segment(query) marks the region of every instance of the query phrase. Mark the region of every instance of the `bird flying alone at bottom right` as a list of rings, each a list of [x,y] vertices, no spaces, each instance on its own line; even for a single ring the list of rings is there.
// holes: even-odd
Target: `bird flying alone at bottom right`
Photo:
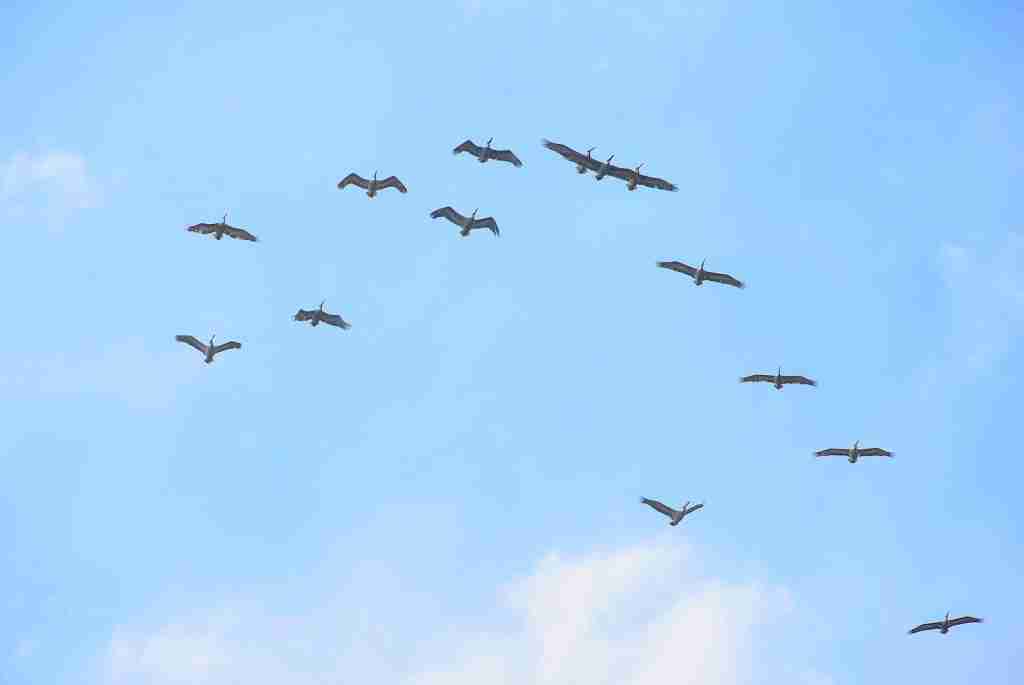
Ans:
[[[339,315],[326,312],[324,308],[325,301],[322,301],[317,310],[307,310],[301,309],[293,316],[294,320],[302,322],[308,321],[312,327],[316,327],[320,322],[338,327],[344,330],[351,328],[351,325]]]
[[[450,206],[446,206],[435,210],[429,216],[434,219],[443,217],[461,228],[460,233],[461,237],[467,237],[472,230],[482,228],[487,228],[496,236],[500,236],[500,232],[497,224],[493,217],[476,218],[477,209],[468,217],[460,214]]]
[[[784,385],[791,384],[808,385],[813,387],[817,385],[817,381],[811,379],[804,376],[796,375],[781,375],[781,366],[776,375],[762,374],[756,374],[745,376],[739,379],[741,383],[752,382],[764,382],[771,383],[777,390],[781,390]]]
[[[745,288],[745,284],[741,281],[728,274],[714,272],[705,270],[704,265],[706,260],[703,260],[699,267],[695,268],[679,261],[660,261],[656,262],[656,266],[678,272],[691,277],[694,281],[694,285],[700,286],[706,281],[710,281],[732,286],[741,289]]]
[[[925,623],[917,626],[908,631],[908,634],[932,630],[938,630],[942,634],[947,634],[950,628],[960,625],[971,623],[983,623],[984,619],[968,616],[964,616],[953,619],[949,619],[949,613],[947,612],[943,620],[934,622]]]
[[[851,464],[855,464],[860,457],[869,456],[880,456],[892,458],[893,453],[881,448],[861,448],[858,440],[849,448],[829,448],[815,452],[815,457],[836,456],[841,456],[846,457]]]

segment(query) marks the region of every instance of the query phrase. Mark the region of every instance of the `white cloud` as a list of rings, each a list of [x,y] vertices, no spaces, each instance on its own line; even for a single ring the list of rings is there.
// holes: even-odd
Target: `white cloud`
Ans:
[[[10,216],[18,218],[40,213],[53,220],[64,218],[72,212],[97,206],[100,200],[100,191],[97,183],[88,173],[85,160],[79,155],[61,151],[52,151],[34,155],[17,153],[5,162],[0,162],[0,208]]]
[[[749,681],[752,661],[781,632],[782,619],[793,611],[787,592],[753,583],[730,583],[701,578],[691,570],[698,562],[674,535],[671,544],[653,543],[571,559],[551,554],[533,572],[500,591],[498,607],[486,625],[453,627],[436,610],[417,613],[408,603],[395,610],[354,610],[337,604],[338,587],[320,588],[323,600],[313,609],[299,616],[274,615],[256,607],[270,603],[264,592],[253,600],[176,619],[153,628],[119,627],[105,651],[102,683],[145,683],[156,685],[244,682],[248,684],[384,681],[415,685],[449,685],[569,683],[650,685],[679,684],[724,685]],[[828,682],[807,677],[806,663],[795,670],[783,660],[769,659],[774,667],[757,662],[759,680]],[[394,602],[392,593],[361,586],[359,596],[386,595]]]

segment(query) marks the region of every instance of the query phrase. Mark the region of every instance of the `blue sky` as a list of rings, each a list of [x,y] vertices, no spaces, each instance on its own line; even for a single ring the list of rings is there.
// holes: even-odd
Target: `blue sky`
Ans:
[[[1024,666],[1018,617],[1024,614],[1017,392],[1024,326],[1024,237],[1020,198],[1024,144],[1022,13],[1011,3],[846,3],[536,3],[474,1],[415,6],[304,3],[294,7],[193,3],[141,14],[133,3],[5,5],[0,11],[0,221],[5,229],[3,361],[0,502],[0,679],[5,683],[320,683],[375,679],[408,684],[594,682],[808,683],[1018,681]],[[539,143],[545,137],[672,179],[680,192],[626,191],[620,182],[583,177]],[[693,284],[653,262],[701,261],[748,281],[745,291]],[[428,212],[445,205],[497,217],[501,239],[476,231],[467,240]],[[374,198],[333,187],[344,174],[398,174],[410,191]],[[894,461],[814,462],[812,451],[860,441],[894,450]],[[523,159],[523,169],[450,155],[456,143],[491,138]],[[203,240],[183,228],[227,213],[262,242]],[[818,389],[738,385],[738,376],[777,368],[818,378]],[[640,496],[708,504],[678,529],[638,503]],[[179,332],[244,343],[209,366],[172,337]],[[908,637],[906,629],[949,611],[985,616],[986,625]],[[289,318],[323,299],[353,330],[302,327]]]

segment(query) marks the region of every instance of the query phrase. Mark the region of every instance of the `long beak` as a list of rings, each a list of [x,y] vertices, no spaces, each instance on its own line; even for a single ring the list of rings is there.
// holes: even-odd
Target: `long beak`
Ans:
[[[487,142],[487,143],[488,148],[493,140],[493,138],[489,138]]]

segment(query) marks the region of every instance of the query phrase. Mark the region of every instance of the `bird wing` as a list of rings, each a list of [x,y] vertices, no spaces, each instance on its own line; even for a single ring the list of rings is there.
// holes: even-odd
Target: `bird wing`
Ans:
[[[631,179],[635,175],[634,170],[619,166],[609,164],[605,171],[605,175],[627,180]]]
[[[805,385],[816,386],[818,382],[803,376],[781,376],[780,381],[783,384],[801,384]]]
[[[693,267],[681,262],[675,261],[658,261],[656,266],[683,273],[691,277],[695,276],[697,270]]]
[[[938,629],[942,627],[942,622],[931,622],[929,623],[925,623],[911,629],[907,634],[912,634],[923,631]]]
[[[207,346],[191,335],[176,335],[175,340],[189,345],[204,354],[207,352]]]
[[[869,448],[865,449],[859,449],[858,451],[859,455],[864,456],[877,456],[892,457],[892,453],[884,449],[880,448]]]
[[[429,215],[434,219],[443,217],[452,222],[460,225],[465,222],[466,217],[460,214],[451,207],[447,206],[435,210]]]
[[[476,145],[470,140],[466,140],[452,150],[453,154],[458,154],[464,152],[468,152],[474,156],[479,157],[483,149]]]
[[[640,185],[674,192],[678,190],[677,186],[663,179],[655,177],[639,174],[636,182]]]
[[[312,319],[316,313],[316,311],[310,310],[305,310],[301,309],[295,314],[294,319],[296,321],[306,321]]]
[[[479,219],[475,219],[470,229],[481,228],[488,228],[495,236],[501,236],[496,222],[492,216]]]
[[[845,449],[837,448],[829,448],[815,452],[815,457],[832,456],[846,456],[849,451]]]
[[[326,314],[321,317],[321,322],[336,326],[345,330],[351,328],[351,325],[343,319],[340,315],[334,314]]]
[[[675,510],[658,501],[645,498],[641,498],[641,502],[648,505],[655,510],[673,519],[678,512]]]
[[[589,156],[580,153],[569,147],[562,144],[552,142],[545,139],[542,142],[545,147],[555,152],[564,158],[592,170],[596,170],[601,164]]]
[[[704,279],[733,286],[741,289],[745,287],[745,284],[737,279],[728,274],[706,271],[704,273]]]
[[[505,149],[507,150],[493,150],[491,154],[492,159],[508,162],[517,167],[521,167],[522,163],[511,150]]]
[[[245,230],[240,228],[229,226],[224,226],[224,233],[232,238],[250,241],[258,241],[257,237]]]
[[[383,188],[393,187],[397,189],[402,193],[406,193],[407,189],[396,176],[390,176],[378,183],[378,187]]]
[[[969,616],[963,616],[949,621],[949,626],[954,626],[971,623],[980,623],[984,622],[983,619]]]
[[[221,224],[199,223],[194,225],[187,227],[187,231],[202,234],[208,234],[214,232]]]
[[[213,354],[215,355],[223,351],[234,349],[241,349],[241,344],[236,341],[230,341],[219,345],[215,345],[212,350]]]
[[[342,189],[347,186],[353,184],[363,189],[367,189],[369,184],[367,180],[355,173],[351,173],[339,181],[337,185],[338,189]]]
[[[753,375],[749,375],[741,378],[740,382],[775,382],[775,376],[763,374],[755,374]]]
[[[687,515],[691,513],[704,507],[704,503],[700,503],[692,506],[688,508],[684,511],[684,515]]]

